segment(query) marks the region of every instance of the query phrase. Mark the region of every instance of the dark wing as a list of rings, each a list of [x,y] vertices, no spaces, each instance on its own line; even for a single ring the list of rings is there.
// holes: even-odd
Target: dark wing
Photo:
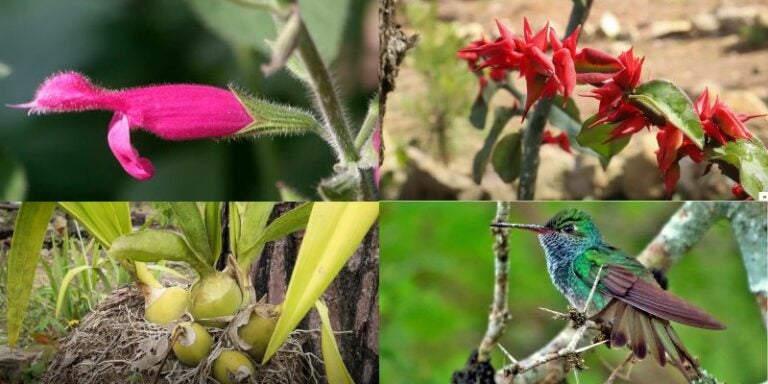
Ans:
[[[654,283],[641,279],[635,274],[624,268],[612,265],[604,267],[600,284],[603,292],[630,305],[660,318],[700,328],[711,329],[725,329],[724,325],[703,310],[664,290]]]

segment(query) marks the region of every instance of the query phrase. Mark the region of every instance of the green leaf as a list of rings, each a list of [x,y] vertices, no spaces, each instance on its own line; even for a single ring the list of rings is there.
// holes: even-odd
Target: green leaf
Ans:
[[[113,258],[145,262],[156,262],[161,260],[178,261],[186,262],[202,275],[213,271],[213,267],[207,263],[207,260],[200,258],[197,253],[193,251],[182,236],[170,231],[149,229],[123,235],[115,239],[108,253]]]
[[[704,132],[698,115],[689,97],[678,87],[672,83],[666,80],[652,80],[638,86],[629,97],[647,112],[660,115],[667,121],[679,129],[699,148],[703,148],[704,142]]]
[[[66,291],[70,283],[74,278],[78,274],[85,271],[92,270],[96,270],[97,272],[101,272],[100,268],[95,267],[90,265],[81,265],[67,271],[63,278],[61,282],[61,286],[58,292],[55,309],[55,315],[57,318],[60,314],[61,308],[63,304],[66,297]],[[102,278],[107,282],[106,276],[104,276],[102,271]]]
[[[750,140],[739,140],[727,142],[725,146],[715,148],[712,150],[715,155],[710,158],[712,160],[719,160],[730,164],[737,168],[739,172],[739,180],[737,180],[748,194],[756,200],[760,192],[768,191],[768,152],[763,144],[756,139]]]
[[[55,204],[44,202],[23,202],[16,218],[8,261],[7,294],[8,305],[7,312],[8,342],[11,349],[15,347],[21,331],[21,326],[27,310],[43,241]]]
[[[121,235],[130,232],[132,229],[130,214],[130,210],[128,202],[59,202],[59,205],[69,214],[73,217],[98,241],[108,249],[111,245],[112,241]]]
[[[0,148],[0,201],[16,201],[23,200],[27,190],[27,179],[23,167]],[[3,70],[0,67],[0,72]]]
[[[322,135],[322,131],[320,123],[309,113],[303,110],[293,107],[276,104],[267,101],[252,97],[234,87],[229,87],[254,120],[250,125],[229,136],[229,138],[248,137],[258,137],[266,135],[290,135],[303,134],[309,132],[313,132]]]
[[[199,19],[211,30],[221,38],[237,46],[244,46],[257,50],[267,57],[270,52],[266,40],[274,40],[276,36],[276,27],[271,13],[264,10],[256,9],[237,4],[233,1],[217,0],[189,0],[188,3]],[[301,15],[326,64],[332,62],[338,54],[341,45],[346,22],[351,4],[351,0],[299,0],[299,7]]]
[[[263,10],[250,9],[230,1],[220,0],[190,0],[186,1],[202,23],[221,38],[237,46],[243,46],[255,49],[266,55],[269,50],[265,40],[275,36],[275,27],[270,13]]]
[[[207,231],[205,223],[196,202],[168,202],[175,216],[176,222],[183,234],[189,246],[197,255],[199,260],[203,260],[209,265],[213,265],[216,255],[213,254],[209,243],[209,235]]]
[[[262,231],[254,232],[260,234],[250,243],[243,242],[244,246],[241,250],[242,259],[237,260],[243,268],[254,262],[255,257],[259,255],[266,243],[277,240],[297,231],[305,228],[308,223],[313,203],[305,203],[287,212],[283,215],[277,218]]]
[[[360,244],[364,237],[379,216],[379,202],[319,202],[313,204],[308,224],[291,277],[278,321],[271,337],[263,359],[262,364],[266,363],[277,351],[291,333],[319,298]]]
[[[618,124],[605,123],[589,128],[589,126],[598,119],[596,115],[585,121],[582,128],[576,139],[578,143],[582,146],[593,150],[598,156],[604,169],[607,167],[612,157],[622,151],[627,145],[632,137],[629,136],[606,143],[604,142],[610,138],[610,133]]]
[[[230,240],[234,247],[233,251],[242,270],[247,271],[249,266],[256,256],[255,252],[250,248],[264,232],[268,220],[274,208],[274,203],[270,202],[246,202],[242,203],[235,203],[238,214],[239,224],[238,223],[239,232],[235,234],[236,238]]]
[[[522,140],[522,132],[514,132],[506,135],[499,141],[494,149],[491,162],[492,162],[494,169],[504,182],[509,183],[513,182],[519,176],[522,150],[521,142]]]
[[[358,192],[360,181],[359,171],[353,167],[347,167],[337,171],[332,177],[322,180],[318,187],[318,191],[324,200],[337,201],[353,201],[358,200]]]
[[[5,64],[1,62],[0,63],[0,79],[1,79],[11,74],[12,72],[11,68]]]
[[[484,129],[490,101],[493,96],[499,88],[499,84],[494,81],[489,81],[481,93],[479,92],[471,108],[469,119],[473,126],[478,129]]]
[[[354,383],[341,357],[332,327],[327,307],[320,299],[314,304],[320,316],[322,325],[321,338],[321,349],[328,383],[350,384]]]
[[[494,119],[491,128],[486,137],[482,148],[476,154],[473,160],[473,179],[476,184],[480,184],[481,182],[490,157],[494,147],[498,139],[508,122],[515,114],[515,110],[510,108],[502,107],[497,107],[494,112]]]
[[[573,99],[574,98],[569,98],[564,108],[561,95],[555,95],[552,104],[548,118],[549,122],[554,126],[565,132],[571,140],[571,144],[578,144],[571,138],[575,138],[580,132],[582,124],[580,116],[580,112]]]
[[[222,216],[221,208],[222,204],[219,202],[202,202],[202,211],[204,219],[208,242],[213,256],[214,262],[220,257],[222,249],[222,231],[221,214]]]

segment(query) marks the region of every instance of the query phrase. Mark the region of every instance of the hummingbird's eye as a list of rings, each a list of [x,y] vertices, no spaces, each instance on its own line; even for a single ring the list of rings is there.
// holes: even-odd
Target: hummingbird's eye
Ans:
[[[575,226],[571,224],[568,224],[562,228],[562,231],[566,233],[573,233],[575,230]]]

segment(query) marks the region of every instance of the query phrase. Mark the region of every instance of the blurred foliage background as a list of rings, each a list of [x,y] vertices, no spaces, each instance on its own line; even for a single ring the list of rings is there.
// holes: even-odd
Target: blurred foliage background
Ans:
[[[382,206],[380,223],[381,249],[380,295],[381,327],[381,379],[387,383],[447,383],[454,370],[463,367],[471,350],[477,348],[485,330],[493,286],[493,240],[488,227],[495,214],[495,203],[426,203],[384,202]],[[716,332],[675,325],[687,348],[700,358],[701,366],[728,383],[753,383],[766,381],[766,332],[756,303],[748,288],[743,264],[728,223],[724,221],[713,226],[700,242],[669,273],[669,289],[710,312],[727,325],[728,330]],[[542,346],[562,329],[566,323],[537,308],[543,307],[564,312],[567,302],[551,283],[537,238],[531,233],[513,232],[510,238],[510,258],[511,262],[509,306],[513,318],[501,343],[515,358],[523,358]],[[576,207],[591,213],[607,242],[634,256],[640,252],[679,206],[675,203],[630,202],[556,203],[514,203],[510,221],[542,224],[561,209]],[[602,347],[585,355],[588,370],[579,374],[582,383],[602,383],[626,355],[624,350],[611,350]],[[632,369],[632,383],[683,383],[682,377],[674,368],[660,369],[653,360],[647,359]],[[500,352],[492,360],[496,369],[507,363]]]
[[[275,29],[270,15],[217,0],[127,0],[107,1],[3,0],[0,4],[0,99],[0,105],[28,102],[44,79],[57,71],[76,70],[88,75],[96,84],[112,89],[164,83],[200,83],[223,87],[232,82],[254,94],[281,103],[310,108],[312,101],[307,90],[284,70],[269,78],[264,78],[259,67],[269,61],[265,39],[274,39]],[[333,153],[319,137],[311,136],[220,142],[206,140],[187,142],[166,142],[140,131],[131,137],[140,154],[152,160],[158,172],[153,180],[139,183],[124,172],[108,148],[106,138],[110,112],[94,112],[26,117],[22,111],[0,107],[0,200],[84,200],[143,199],[204,200],[221,199],[278,200],[277,182],[283,182],[305,196],[315,196],[315,187],[321,178],[332,175]],[[377,85],[377,8],[374,0],[299,1],[307,25],[336,78],[354,128],[362,122],[369,101]]]

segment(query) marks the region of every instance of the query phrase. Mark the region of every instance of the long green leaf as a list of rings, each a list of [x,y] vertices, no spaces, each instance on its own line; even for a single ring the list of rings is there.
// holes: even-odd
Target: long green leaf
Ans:
[[[277,218],[267,226],[251,244],[246,244],[238,257],[239,263],[242,268],[249,266],[261,252],[266,243],[277,240],[286,236],[291,233],[304,229],[308,223],[313,203],[305,203]]]
[[[173,232],[162,230],[149,229],[123,235],[114,241],[112,247],[109,251],[109,255],[118,259],[146,262],[156,262],[162,260],[182,261],[188,263],[201,274],[213,271],[213,267],[195,253],[181,235]]]
[[[55,316],[58,317],[60,313],[62,304],[63,304],[66,295],[66,291],[70,283],[74,278],[78,274],[85,271],[95,269],[97,270],[100,269],[93,266],[87,265],[82,265],[71,269],[67,272],[62,280],[60,289],[58,290],[58,294],[56,302],[55,312]]]
[[[300,247],[299,254],[288,287],[281,314],[268,346],[262,363],[266,363],[282,344],[336,276],[358,246],[378,216],[379,202],[314,202],[304,238]]]
[[[689,97],[678,87],[672,83],[666,80],[657,79],[646,82],[637,87],[629,97],[647,110],[658,113],[667,121],[679,129],[699,148],[703,148],[704,142],[704,132],[698,115]]]
[[[242,270],[245,270],[250,265],[250,261],[255,257],[253,250],[249,250],[256,242],[263,234],[268,220],[274,208],[274,203],[270,202],[240,202],[236,203],[239,214],[239,223],[237,237],[233,242],[236,246],[237,251],[235,255]]]
[[[175,216],[177,224],[183,233],[186,240],[193,251],[199,256],[198,258],[205,261],[209,265],[213,265],[215,258],[219,255],[214,256],[208,239],[209,239],[204,220],[195,202],[169,202]]]
[[[42,245],[49,221],[55,207],[55,203],[43,202],[24,202],[21,206],[17,216],[12,239],[8,262],[7,290],[8,300],[7,316],[8,340],[10,348],[14,348],[20,335],[22,323],[27,310],[34,280],[35,272],[39,259]]]
[[[321,319],[322,325],[321,348],[326,372],[327,382],[337,384],[353,384],[354,382],[349,373],[341,357],[335,338],[328,312],[327,306],[319,299],[315,305]]]
[[[128,202],[59,202],[59,205],[85,227],[89,234],[95,238],[107,248],[111,247],[111,242],[120,235],[130,232],[132,228],[130,214],[130,210]]]
[[[208,241],[214,260],[216,260],[220,257],[222,249],[221,205],[223,205],[219,202],[204,202],[202,209]]]

